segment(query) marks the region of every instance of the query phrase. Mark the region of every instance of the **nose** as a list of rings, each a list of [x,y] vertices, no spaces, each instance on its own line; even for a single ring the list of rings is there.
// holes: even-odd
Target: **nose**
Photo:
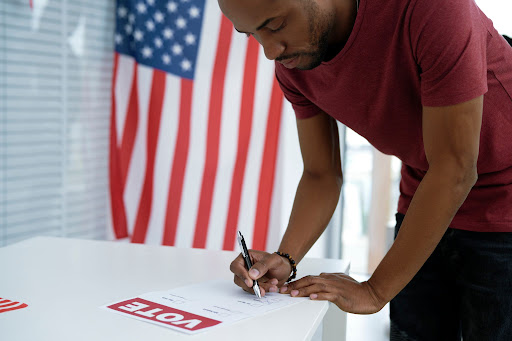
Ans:
[[[263,47],[266,58],[270,60],[274,60],[281,55],[282,55],[286,48],[285,44],[279,40],[273,39],[270,37],[261,40],[261,44]]]

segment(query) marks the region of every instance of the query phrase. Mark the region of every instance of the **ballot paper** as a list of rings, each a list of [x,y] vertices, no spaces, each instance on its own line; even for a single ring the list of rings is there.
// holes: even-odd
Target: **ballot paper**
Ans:
[[[300,298],[278,293],[268,293],[260,299],[253,294],[248,293],[234,285],[232,281],[214,280],[164,291],[147,293],[128,299],[99,307],[125,316],[152,323],[188,334],[193,334],[234,323],[241,320],[258,316],[273,310],[295,304],[310,298]]]

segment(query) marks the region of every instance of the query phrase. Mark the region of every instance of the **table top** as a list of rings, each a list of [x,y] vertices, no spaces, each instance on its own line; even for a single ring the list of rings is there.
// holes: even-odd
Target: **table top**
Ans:
[[[0,249],[0,297],[29,304],[27,308],[0,313],[0,330],[3,339],[11,341],[24,340],[52,341],[67,340],[195,340],[257,340],[266,339],[295,340],[309,340],[320,324],[330,303],[323,301],[304,300],[297,304],[277,310],[256,318],[243,320],[237,323],[195,335],[186,335],[170,329],[134,320],[99,308],[103,305],[148,292],[166,290],[211,279],[233,279],[229,265],[239,252],[203,250],[115,242],[46,237],[37,237]],[[347,272],[349,264],[342,260],[305,258],[298,266],[298,276],[328,272]]]

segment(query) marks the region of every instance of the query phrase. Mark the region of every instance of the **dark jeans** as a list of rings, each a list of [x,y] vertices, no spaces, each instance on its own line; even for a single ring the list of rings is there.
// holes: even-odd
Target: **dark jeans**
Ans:
[[[412,280],[390,303],[391,332],[390,341],[408,340],[425,341],[450,341],[461,340],[461,335],[464,341],[512,341],[512,233],[473,232],[449,228],[431,256]],[[397,224],[395,228],[395,238],[404,218],[403,214],[397,214]]]

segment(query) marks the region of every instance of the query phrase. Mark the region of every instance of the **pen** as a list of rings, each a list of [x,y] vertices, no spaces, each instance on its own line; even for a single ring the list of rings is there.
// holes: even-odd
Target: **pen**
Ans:
[[[248,270],[252,267],[252,264],[249,253],[246,246],[243,236],[239,230],[237,238],[241,251],[243,257]],[[261,294],[260,289],[256,280],[253,280],[253,289],[255,293],[258,298],[261,298]]]

